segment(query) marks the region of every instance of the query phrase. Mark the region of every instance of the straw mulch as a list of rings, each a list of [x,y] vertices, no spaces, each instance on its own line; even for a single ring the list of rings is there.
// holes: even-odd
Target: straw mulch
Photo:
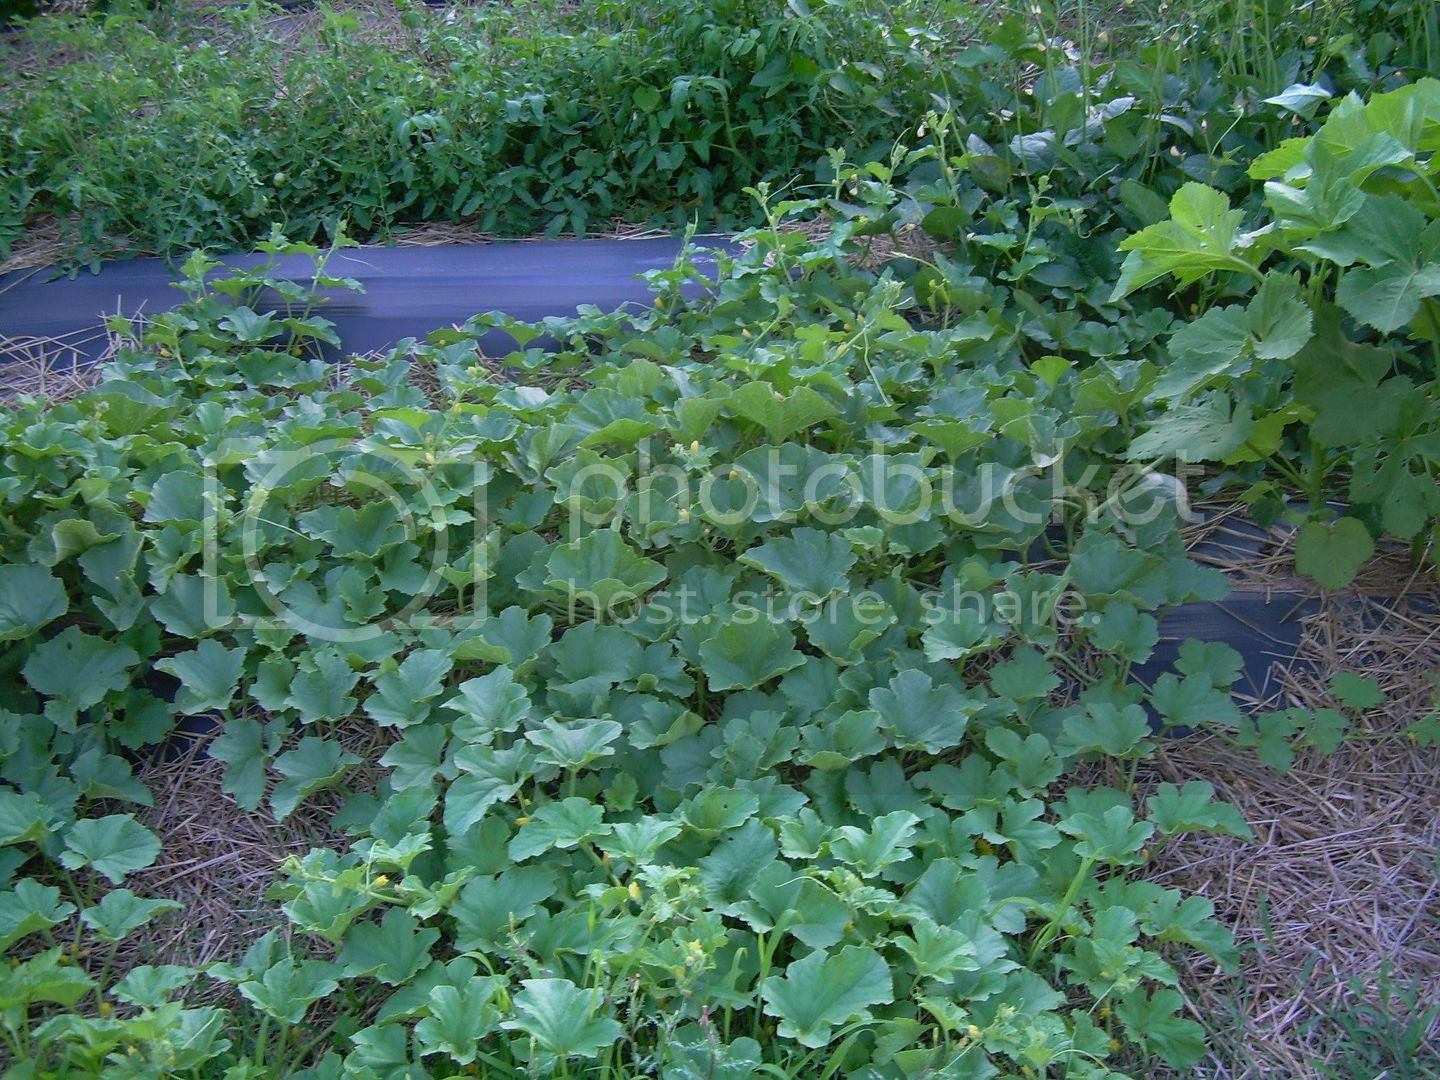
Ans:
[[[321,791],[303,802],[289,818],[277,823],[266,806],[256,813],[244,812],[222,788],[225,765],[202,752],[210,736],[201,736],[181,745],[178,755],[157,756],[135,770],[154,795],[154,805],[137,812],[137,818],[160,838],[163,852],[155,865],[130,877],[125,884],[140,895],[173,899],[184,905],[127,937],[112,966],[117,974],[139,964],[169,963],[196,966],[217,961],[237,961],[256,939],[272,929],[288,934],[288,922],[278,903],[264,894],[280,877],[277,870],[288,856],[302,856],[316,846],[342,852],[348,849],[348,839],[330,823],[342,799],[337,791]],[[327,733],[363,759],[346,777],[348,790],[372,792],[381,770],[376,763],[390,741],[382,730],[360,718],[340,724]],[[220,1001],[230,993],[223,985],[197,986],[198,999]]]
[[[100,380],[100,364],[78,366],[83,360],[82,348],[99,340],[107,342],[101,360],[108,359],[120,342],[102,326],[57,337],[0,337],[0,405],[26,395],[42,396],[54,405],[73,399]]]
[[[1192,1014],[1210,1030],[1211,1055],[1191,1075],[1227,1080],[1440,1077],[1440,749],[1406,737],[1404,729],[1435,711],[1440,667],[1440,599],[1433,564],[1414,569],[1405,550],[1381,551],[1350,590],[1325,596],[1319,612],[1304,619],[1298,663],[1277,672],[1276,691],[1262,708],[1334,706],[1327,686],[1333,674],[1348,670],[1375,679],[1386,703],[1362,716],[1356,736],[1329,756],[1302,750],[1290,772],[1280,773],[1215,737],[1173,740],[1158,753],[1142,783],[1208,781],[1251,822],[1256,842],[1195,834],[1181,837],[1157,851],[1146,876],[1160,884],[1209,897],[1241,947],[1240,971],[1226,976],[1202,958],[1188,960],[1183,986]],[[1241,587],[1307,590],[1294,576],[1290,538],[1278,529],[1260,553],[1230,567]]]

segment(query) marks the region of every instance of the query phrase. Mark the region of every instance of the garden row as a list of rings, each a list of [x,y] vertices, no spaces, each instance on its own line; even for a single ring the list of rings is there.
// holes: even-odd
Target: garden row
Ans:
[[[0,416],[7,448],[0,466],[0,940],[17,962],[0,971],[0,1035],[13,1075],[266,1077],[591,1076],[1116,1077],[1187,1067],[1205,1053],[1205,1029],[1185,1012],[1177,964],[1198,953],[1232,966],[1237,950],[1207,900],[1144,880],[1159,847],[1192,831],[1249,832],[1206,783],[1137,783],[1167,730],[1209,730],[1284,768],[1299,748],[1331,749],[1382,699],[1370,681],[1339,674],[1331,707],[1244,715],[1230,696],[1242,659],[1226,646],[1189,643],[1150,686],[1129,677],[1154,651],[1165,609],[1225,593],[1225,576],[1188,558],[1181,537],[1186,496],[1224,492],[1297,524],[1299,570],[1341,587],[1385,535],[1426,551],[1435,519],[1440,83],[1366,65],[1364,50],[1290,20],[1296,59],[1217,36],[1211,82],[1189,81],[1173,42],[1112,65],[1058,63],[1014,20],[968,51],[945,53],[950,109],[909,102],[901,140],[878,155],[836,150],[815,198],[781,199],[762,181],[728,205],[760,223],[694,302],[680,293],[701,272],[688,257],[653,277],[654,311],[551,321],[557,353],[524,347],[539,330],[490,313],[381,357],[329,366],[310,355],[332,333],[299,286],[254,267],[208,282],[204,255],[185,263],[186,305],[116,332],[128,340],[96,385],[67,402],[18,398]],[[269,823],[321,815],[335,841],[289,858],[273,875],[273,933],[217,963],[134,946],[174,917],[166,828],[142,767],[183,721],[209,717],[227,802]],[[858,8],[764,16],[794,34]],[[522,344],[497,364],[474,345],[497,326]],[[1367,97],[1333,95],[1337,80],[1376,78],[1397,88]],[[1232,96],[1270,57],[1280,86]],[[262,250],[316,255],[325,288],[324,251],[274,236]],[[288,313],[256,310],[262,289],[293,301]],[[1028,73],[1022,94],[995,72]]]

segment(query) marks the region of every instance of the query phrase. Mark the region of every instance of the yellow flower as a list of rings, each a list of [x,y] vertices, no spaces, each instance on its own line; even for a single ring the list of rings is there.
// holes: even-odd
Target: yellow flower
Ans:
[[[527,816],[521,816],[516,818],[516,826],[523,826],[529,823],[531,819]]]
[[[383,887],[389,883],[389,879],[387,875],[381,874],[374,879],[373,883],[375,887]]]
[[[627,890],[630,898],[636,902],[641,902],[643,894],[642,889],[638,882],[632,880],[628,886]]]

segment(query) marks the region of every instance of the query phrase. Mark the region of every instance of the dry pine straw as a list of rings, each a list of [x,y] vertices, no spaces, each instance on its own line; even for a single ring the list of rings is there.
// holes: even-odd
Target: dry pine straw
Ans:
[[[1237,805],[1254,830],[1256,842],[1196,834],[1181,837],[1160,848],[1145,872],[1150,881],[1209,897],[1241,948],[1240,970],[1226,976],[1202,958],[1177,956],[1189,1009],[1210,1031],[1211,1055],[1191,1074],[1232,1080],[1286,1077],[1364,1076],[1344,1061],[1349,1042],[1330,1017],[1363,1003],[1377,1007],[1383,971],[1392,987],[1410,991],[1420,1010],[1440,1001],[1440,749],[1421,746],[1398,733],[1436,708],[1436,686],[1428,676],[1440,672],[1440,593],[1434,588],[1434,565],[1414,571],[1404,550],[1381,551],[1350,590],[1325,597],[1320,611],[1304,620],[1299,663],[1278,673],[1278,690],[1263,708],[1332,706],[1326,683],[1335,672],[1350,671],[1376,679],[1387,700],[1362,718],[1362,737],[1327,756],[1303,750],[1289,773],[1279,773],[1213,736],[1178,739],[1165,744],[1141,776],[1142,787],[1200,779],[1214,785],[1220,798]],[[1294,576],[1289,538],[1280,533],[1262,556],[1231,567],[1241,587],[1311,591]],[[1431,1023],[1421,1055],[1388,1076],[1440,1076],[1440,1024]],[[1401,1003],[1398,1025],[1410,1019]]]

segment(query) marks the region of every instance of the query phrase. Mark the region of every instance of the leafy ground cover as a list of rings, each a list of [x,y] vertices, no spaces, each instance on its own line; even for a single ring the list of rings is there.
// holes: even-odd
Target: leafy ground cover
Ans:
[[[827,151],[840,146],[850,160],[882,159],[929,108],[952,109],[964,117],[966,133],[1001,149],[1020,137],[1023,156],[1000,155],[1024,176],[1051,175],[1051,196],[1107,195],[1146,212],[1151,187],[1168,199],[1178,175],[1224,187],[1246,182],[1237,163],[1273,142],[1294,117],[1263,102],[1295,83],[1335,90],[1384,88],[1433,68],[1436,46],[1434,15],[1412,5],[1221,3],[1096,5],[913,4],[903,0],[776,4],[732,0],[700,10],[668,0],[576,7],[535,1],[433,10],[422,5],[367,4],[297,13],[259,6],[113,5],[90,16],[48,16],[0,40],[0,61],[11,85],[0,103],[7,138],[0,162],[0,251],[48,240],[45,255],[84,263],[118,251],[183,255],[196,246],[244,249],[279,223],[293,239],[319,239],[343,220],[363,237],[382,237],[406,222],[466,220],[480,230],[508,235],[592,231],[615,219],[717,230],[756,224],[744,187],[762,181],[808,184],[833,177]],[[1093,150],[1080,139],[1089,105],[1126,96],[1143,102],[1110,147],[1113,170],[1071,172]],[[1321,99],[1313,89],[1293,100],[1300,117],[1311,115]],[[1061,141],[1051,152],[1038,137],[1047,130]]]
[[[760,223],[695,303],[679,298],[693,262],[653,276],[654,310],[521,326],[497,313],[337,367],[312,358],[331,330],[303,287],[252,269],[207,284],[205,255],[185,263],[186,305],[116,332],[115,360],[71,399],[17,396],[4,409],[0,581],[0,938],[16,961],[0,973],[0,1031],[10,1072],[22,1076],[1150,1076],[1193,1069],[1226,1019],[1223,1000],[1197,1017],[1182,969],[1234,969],[1242,955],[1205,894],[1204,845],[1255,839],[1216,758],[1290,772],[1436,742],[1415,676],[1331,674],[1275,706],[1240,709],[1234,651],[1194,642],[1149,686],[1129,676],[1154,650],[1165,609],[1225,593],[1230,579],[1186,554],[1188,497],[1240,498],[1257,520],[1293,531],[1296,570],[1328,588],[1349,583],[1375,548],[1424,574],[1434,525],[1439,83],[1414,78],[1424,36],[1345,38],[1368,14],[1286,16],[1294,43],[1221,7],[1188,10],[1144,49],[1105,61],[1092,12],[1042,12],[1004,21],[967,46],[834,7],[740,15],[719,37],[754,45],[903,41],[919,72],[944,69],[944,100],[922,94],[844,147],[819,124],[787,152],[820,158],[822,184],[804,199],[716,168],[715,210]],[[1426,1071],[1433,983],[1396,981],[1379,966],[1381,996],[1357,991],[1314,1038],[1354,1042],[1353,1067]],[[179,123],[226,125],[228,103],[251,101],[224,48],[188,43],[205,91],[137,109],[131,70],[76,84],[75,101],[121,101],[115,131]],[[317,101],[346,92],[433,96],[432,136],[452,114],[432,76],[369,52],[352,86],[318,78],[327,53],[278,53],[244,11],[232,15],[260,86],[281,58],[315,74]],[[592,40],[506,42],[479,31],[505,13],[414,14],[409,32],[454,35],[449,71],[480,46],[560,76]],[[135,218],[158,249],[243,241],[274,214],[217,202],[204,218],[157,202]],[[174,57],[148,16],[47,24],[52,39]],[[375,194],[366,220],[342,184],[286,223],[307,238],[344,212],[372,231],[429,196]],[[213,719],[199,803],[167,779],[178,724]],[[209,860],[249,868],[229,926],[196,927]],[[55,74],[40,72],[9,115],[21,140],[62,114]],[[797,108],[852,99],[791,55]],[[1174,728],[1208,733],[1188,770],[1161,743]],[[580,124],[570,149],[613,165],[618,151]],[[546,199],[518,212],[577,228],[573,204]],[[482,357],[474,341],[495,325],[517,338],[514,354]],[[330,49],[375,49],[329,16]],[[1422,915],[1433,898],[1414,860],[1404,866]],[[326,253],[272,232],[261,249],[315,255]],[[1246,950],[1296,948],[1270,926]],[[761,94],[731,118],[777,116]],[[1211,42],[1206,66],[1192,71],[1191,35]],[[381,128],[314,137],[351,147]],[[102,199],[64,211],[108,221]],[[262,288],[290,306],[257,311]]]

